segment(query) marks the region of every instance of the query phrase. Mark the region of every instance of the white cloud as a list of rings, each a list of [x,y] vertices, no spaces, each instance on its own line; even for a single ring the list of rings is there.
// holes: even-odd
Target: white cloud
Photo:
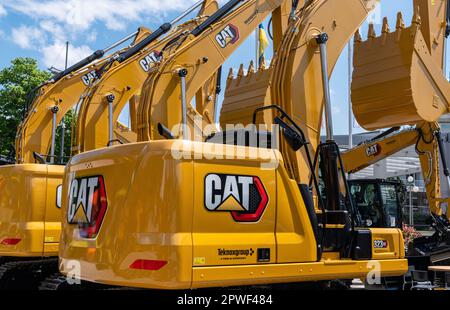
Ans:
[[[39,23],[39,27],[44,31],[49,34],[51,38],[55,41],[66,41],[68,40],[68,36],[66,32],[63,28],[63,27],[50,20],[44,20]]]
[[[125,28],[128,23],[133,22],[137,23],[150,15],[154,19],[160,19],[168,13],[172,11],[181,10],[192,4],[196,0],[176,0],[164,1],[162,6],[161,0],[95,0],[97,1],[86,0],[3,0],[5,7],[28,16],[34,19],[49,19],[66,26],[70,26],[72,30],[80,31],[89,29],[95,22],[99,22],[103,24],[110,30],[121,30]]]
[[[7,15],[7,12],[3,5],[0,4],[0,17],[3,16]]]
[[[95,42],[97,38],[97,32],[93,29],[95,25],[101,24],[111,31],[119,31],[125,29],[129,24],[133,24],[137,27],[150,18],[158,23],[167,20],[167,15],[176,11],[182,11],[198,0],[173,0],[167,1],[153,0],[23,0],[0,0],[0,14],[6,14],[6,10],[27,16],[30,23],[13,29],[11,33],[11,40],[20,47],[26,49],[35,49],[42,53],[43,63],[48,67],[53,66],[60,69],[64,67],[65,41],[76,42],[83,42],[76,46],[71,45],[69,55],[69,63],[79,60],[92,52],[91,48],[86,45]]]
[[[22,26],[12,29],[11,36],[12,41],[20,47],[26,49],[34,48],[38,46],[42,45],[45,39],[45,35],[42,31],[37,28],[22,25]]]
[[[86,36],[86,40],[88,43],[92,43],[96,41],[98,33],[96,32],[98,31],[93,31]]]
[[[54,67],[60,69],[64,69],[65,63],[65,58],[66,44],[63,42],[58,42],[51,45],[43,47],[40,50],[43,55],[43,63],[47,68]],[[88,56],[94,52],[87,46],[83,45],[84,46],[70,46],[68,58],[68,66],[69,66]]]
[[[37,28],[23,25],[17,28],[13,28],[11,34],[11,40],[20,47],[24,49],[32,49],[38,51],[42,54],[42,60],[44,65],[49,68],[51,67],[55,67],[59,69],[63,69],[65,64],[66,37],[60,27],[50,22],[45,21],[40,24],[40,28]],[[93,52],[90,47],[85,45],[79,46],[75,46],[71,45],[69,51],[68,64],[70,65],[89,55]],[[48,43],[47,34],[52,36],[52,43]]]

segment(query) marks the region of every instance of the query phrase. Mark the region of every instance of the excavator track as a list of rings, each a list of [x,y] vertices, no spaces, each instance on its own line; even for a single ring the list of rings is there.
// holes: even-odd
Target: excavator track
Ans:
[[[0,266],[0,289],[25,290],[37,290],[40,282],[50,274],[58,270],[58,258],[46,258],[48,259],[28,260],[20,260],[5,262]],[[3,259],[4,262],[7,259]]]
[[[65,291],[70,290],[74,291],[83,290],[127,290],[130,288],[122,287],[118,287],[105,285],[83,281],[79,284],[69,284],[66,276],[58,272],[49,276],[43,280],[40,284],[38,288],[40,290],[47,290],[56,291],[54,290]]]
[[[67,277],[59,273],[54,273],[56,274],[51,275],[41,282],[39,286],[39,290],[77,290],[78,285],[70,285],[67,281]]]

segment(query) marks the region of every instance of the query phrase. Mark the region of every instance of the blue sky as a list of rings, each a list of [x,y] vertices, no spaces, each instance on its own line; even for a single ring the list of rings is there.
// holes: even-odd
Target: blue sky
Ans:
[[[43,0],[0,0],[0,69],[8,65],[14,57],[32,57],[38,59],[41,68],[46,69],[50,67],[63,68],[65,53],[65,42],[70,41],[69,63],[73,63],[95,50],[105,48],[115,41],[133,32],[140,26],[145,26],[151,29],[157,29],[162,22],[171,20],[196,0],[173,0],[161,2],[160,0]],[[337,134],[344,134],[348,132],[348,73],[347,51],[345,49],[335,69],[331,82],[335,130]],[[408,25],[412,15],[412,0],[383,0],[373,16],[378,34],[380,32],[382,16],[387,16],[391,25],[395,25],[396,13],[401,10],[404,14],[404,18]],[[246,64],[255,57],[255,39],[252,35],[224,65],[224,72],[228,73],[229,67],[238,68],[241,62]],[[362,28],[363,37],[367,32],[367,22]],[[269,47],[266,54],[268,59],[273,58]],[[356,132],[363,131],[359,128],[355,128]]]

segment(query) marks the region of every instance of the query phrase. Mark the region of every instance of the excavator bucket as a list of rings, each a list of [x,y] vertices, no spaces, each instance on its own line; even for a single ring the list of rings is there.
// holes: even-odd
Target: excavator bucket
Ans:
[[[444,77],[438,61],[431,55],[420,29],[421,25],[420,17],[417,10],[414,15],[412,24],[409,28],[405,28],[401,13],[398,14],[396,32],[390,32],[386,18],[384,22],[381,36],[376,37],[373,25],[369,26],[368,40],[363,43],[358,31],[355,36],[354,59],[354,68],[353,79],[351,88],[352,92],[353,109],[356,119],[363,128],[369,130],[420,123],[422,121],[435,122],[444,114],[448,112],[448,103],[450,99],[450,89],[447,81]]]
[[[225,129],[227,125],[233,125],[240,124],[246,126],[252,122],[254,110],[266,106],[271,105],[270,92],[270,78],[273,71],[271,67],[266,68],[264,63],[256,72],[252,61],[251,62],[246,75],[244,72],[244,65],[242,64],[238,72],[237,77],[235,77],[231,68],[227,81],[225,96],[220,115],[220,125]],[[273,119],[270,111],[258,114],[256,121],[257,124],[271,124]]]

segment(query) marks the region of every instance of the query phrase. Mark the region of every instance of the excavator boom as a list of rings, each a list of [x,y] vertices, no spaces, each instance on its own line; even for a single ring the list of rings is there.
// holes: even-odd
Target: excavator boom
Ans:
[[[165,58],[163,51],[170,42],[184,33],[191,31],[217,10],[217,5],[215,1],[208,0],[198,2],[171,23],[165,23],[158,30],[131,49],[124,53],[110,64],[107,71],[103,72],[88,90],[85,97],[79,106],[76,129],[72,141],[72,153],[75,154],[112,145],[116,141],[125,142],[123,138],[127,136],[127,142],[135,142],[137,138],[135,133],[139,131],[139,124],[136,124],[137,103],[141,94],[141,90],[146,79],[155,70],[154,66]],[[130,114],[132,121],[132,130],[118,132],[114,135],[110,133],[105,135],[105,128],[111,128],[116,123],[122,110],[127,103],[130,105]],[[204,88],[197,93],[199,105],[208,98],[211,103],[216,97],[215,90],[211,87],[216,85],[216,76],[214,75],[209,81],[205,81]],[[201,6],[197,17],[182,24],[172,29],[172,25],[199,6]],[[213,122],[214,106],[208,107]],[[160,37],[167,32],[165,37]]]
[[[111,55],[87,67],[81,66],[82,64],[87,65],[89,61],[94,60],[94,56],[89,57],[53,77],[49,82],[45,84],[39,89],[29,109],[28,115],[19,126],[16,139],[16,159],[17,163],[35,163],[34,152],[47,157],[49,153],[52,136],[53,124],[59,124],[62,119],[67,112],[78,103],[80,96],[83,92],[90,84],[95,76],[97,70],[107,62],[113,55]],[[134,34],[135,42],[150,33],[146,28],[140,28],[138,32]],[[97,52],[93,55],[99,55],[101,52]],[[53,162],[55,158],[50,158]]]

